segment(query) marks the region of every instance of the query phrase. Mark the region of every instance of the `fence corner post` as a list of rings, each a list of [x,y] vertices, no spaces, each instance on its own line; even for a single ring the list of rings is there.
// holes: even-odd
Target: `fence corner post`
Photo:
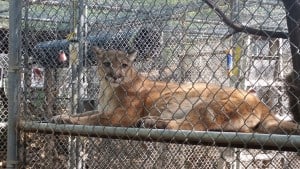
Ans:
[[[9,50],[8,83],[8,124],[7,145],[8,149],[7,154],[7,169],[17,168],[18,161],[17,148],[17,122],[18,104],[19,106],[18,99],[18,93],[20,81],[20,73],[21,39],[21,25],[22,11],[21,13],[22,5],[22,1],[16,0],[10,0],[9,3]]]

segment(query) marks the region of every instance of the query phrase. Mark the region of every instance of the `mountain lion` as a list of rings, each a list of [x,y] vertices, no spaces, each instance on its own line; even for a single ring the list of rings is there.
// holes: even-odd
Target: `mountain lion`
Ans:
[[[278,120],[269,108],[251,91],[246,91],[234,88],[214,85],[205,83],[187,84],[177,84],[172,82],[154,81],[147,78],[139,74],[133,67],[133,63],[136,57],[136,52],[126,52],[114,50],[103,50],[97,47],[93,47],[93,51],[97,57],[98,63],[98,71],[100,78],[100,95],[99,106],[96,111],[91,111],[76,115],[57,115],[52,118],[52,122],[59,123],[65,123],[87,125],[101,125],[112,126],[135,127],[156,128],[182,130],[190,130],[207,131],[205,130],[218,131],[254,132],[267,133],[300,134],[298,124],[291,122]]]

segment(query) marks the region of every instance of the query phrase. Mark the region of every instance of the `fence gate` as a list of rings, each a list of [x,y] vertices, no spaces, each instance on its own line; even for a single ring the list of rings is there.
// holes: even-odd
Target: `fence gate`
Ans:
[[[81,114],[87,111],[108,110],[112,103],[104,91],[110,89],[101,82],[108,80],[98,74],[99,59],[92,50],[93,45],[103,49],[138,53],[133,66],[138,73],[154,81],[194,85],[201,82],[209,86],[215,84],[224,87],[231,87],[251,91],[255,90],[258,96],[280,120],[293,122],[284,80],[293,68],[289,41],[285,38],[238,32],[229,25],[227,20],[237,24],[268,31],[287,32],[285,7],[280,0],[246,1],[230,0],[156,0],[119,0],[28,0],[26,1],[1,1],[0,4],[8,10],[0,10],[0,17],[3,22],[2,27],[9,22],[10,47],[8,79],[8,85],[2,85],[6,79],[7,59],[7,46],[0,49],[1,98],[0,111],[0,167],[15,168],[87,168],[91,169],[106,168],[187,168],[229,168],[233,169],[278,168],[300,168],[300,160],[298,153],[300,144],[298,135],[249,133],[221,130],[202,131],[188,130],[172,130],[160,128],[126,127],[119,125],[81,125],[52,123],[51,118],[56,115]],[[184,112],[182,105],[186,102],[190,105],[185,109],[196,108],[199,101],[187,100],[178,97],[174,94],[169,96],[184,102],[176,104],[165,103],[172,113],[171,118],[176,118],[176,112]],[[146,113],[158,108],[155,103],[151,110],[142,107]],[[216,94],[208,105],[213,104],[219,99]],[[109,60],[106,67],[113,67],[113,60]],[[10,111],[7,126],[7,105]],[[119,90],[115,89],[112,93],[117,95]],[[126,101],[119,99],[121,106]],[[235,105],[237,113],[240,105]],[[14,130],[14,125],[18,125],[18,130]],[[122,63],[124,69],[129,65]],[[3,144],[8,138],[8,145]],[[7,30],[3,36],[8,37]],[[136,97],[143,99],[142,94]],[[7,89],[9,104],[6,97]],[[104,105],[103,99],[109,104]],[[207,106],[208,113],[211,108]],[[8,151],[6,159],[4,154]]]

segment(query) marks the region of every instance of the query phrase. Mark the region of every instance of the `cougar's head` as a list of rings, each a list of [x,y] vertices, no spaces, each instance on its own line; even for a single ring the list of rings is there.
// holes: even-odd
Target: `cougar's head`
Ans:
[[[109,82],[112,87],[117,87],[121,85],[132,81],[133,80],[134,70],[132,69],[132,65],[136,57],[136,53],[135,51],[127,53],[127,52],[120,51],[116,50],[107,50],[101,49],[97,47],[93,47],[92,49],[96,55],[98,64],[99,66],[98,70],[100,74],[105,80]]]

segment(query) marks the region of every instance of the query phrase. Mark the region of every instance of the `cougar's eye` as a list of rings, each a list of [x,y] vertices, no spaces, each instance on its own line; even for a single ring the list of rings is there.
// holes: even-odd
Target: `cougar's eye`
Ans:
[[[128,64],[124,63],[122,64],[122,68],[127,68],[128,66]]]
[[[111,63],[109,62],[103,62],[103,65],[106,67],[110,67],[111,65]]]

